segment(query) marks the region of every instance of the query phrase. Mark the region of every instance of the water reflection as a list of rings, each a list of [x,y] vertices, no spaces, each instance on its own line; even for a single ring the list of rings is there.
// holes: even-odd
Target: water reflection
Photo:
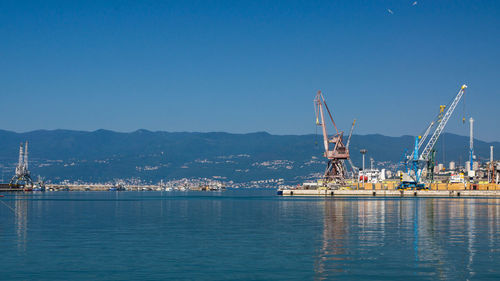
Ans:
[[[315,265],[316,269],[316,273],[320,276],[327,276],[329,272],[339,272],[344,269],[341,267],[336,267],[337,263],[328,264],[329,262],[340,261],[344,259],[346,254],[344,244],[344,240],[347,236],[346,227],[348,223],[344,221],[348,217],[343,215],[346,207],[345,201],[339,201],[335,204],[331,201],[326,201],[324,204],[324,210],[323,229],[320,253]]]
[[[476,229],[475,228],[475,204],[469,204],[467,210],[467,235],[468,245],[467,249],[468,253],[468,257],[469,257],[467,265],[467,269],[472,277],[474,273],[472,266],[475,254],[474,241]]]
[[[365,199],[339,199],[325,200],[323,204],[323,229],[315,263],[316,279],[325,279],[337,276],[354,274],[367,277],[381,270],[389,276],[396,271],[411,276],[424,276],[442,279],[471,278],[491,271],[481,269],[489,269],[494,264],[498,265],[499,228],[500,199],[458,199],[436,198],[388,199]]]
[[[14,207],[15,214],[15,225],[17,240],[17,246],[19,251],[24,252],[26,251],[27,236],[28,214],[28,202],[23,195],[15,195],[15,209]]]

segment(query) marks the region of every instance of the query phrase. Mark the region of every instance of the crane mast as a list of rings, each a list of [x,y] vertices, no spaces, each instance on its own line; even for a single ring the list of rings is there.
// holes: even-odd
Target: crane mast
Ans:
[[[333,184],[334,186],[338,186],[344,183],[346,172],[344,161],[349,159],[349,151],[347,146],[343,142],[343,132],[338,130],[331,113],[321,92],[322,91],[318,91],[315,99],[314,100],[316,116],[316,124],[322,127],[324,147],[324,157],[328,159],[327,167],[324,174],[324,178],[327,185]],[[325,113],[325,108],[336,131],[336,132],[333,136],[329,136],[326,128]]]
[[[470,161],[469,165],[470,165],[469,169],[469,173],[472,177],[474,174],[474,157],[475,159],[474,152],[474,145],[473,128],[473,124],[474,120],[472,117],[469,119],[470,125]]]

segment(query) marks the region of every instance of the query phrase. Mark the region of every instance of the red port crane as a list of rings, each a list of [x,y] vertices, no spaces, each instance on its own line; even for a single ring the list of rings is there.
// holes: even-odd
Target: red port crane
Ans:
[[[316,125],[321,126],[323,134],[324,146],[325,151],[324,156],[329,160],[325,171],[324,178],[327,185],[333,184],[338,186],[343,184],[346,177],[346,169],[343,161],[350,159],[348,147],[343,142],[343,131],[339,131],[334,121],[331,113],[321,92],[322,91],[318,91],[315,99],[314,100],[316,116]],[[336,131],[334,135],[330,137],[327,132],[323,106],[325,108]]]

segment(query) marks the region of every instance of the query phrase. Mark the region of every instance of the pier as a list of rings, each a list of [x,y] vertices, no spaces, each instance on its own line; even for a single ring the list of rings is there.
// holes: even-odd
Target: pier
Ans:
[[[287,196],[306,196],[329,197],[407,197],[500,197],[500,190],[350,190],[346,189],[342,190],[333,190],[319,189],[315,190],[299,189],[286,189],[282,190],[278,190],[278,195]]]

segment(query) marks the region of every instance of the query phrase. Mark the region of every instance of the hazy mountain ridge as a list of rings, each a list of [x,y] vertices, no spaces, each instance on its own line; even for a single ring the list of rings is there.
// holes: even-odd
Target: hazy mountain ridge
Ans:
[[[170,132],[139,130],[128,133],[100,130],[91,132],[64,130],[43,130],[21,133],[0,130],[0,163],[5,178],[10,177],[18,157],[19,142],[29,140],[30,169],[34,175],[40,174],[50,180],[64,180],[104,181],[119,178],[140,178],[146,181],[156,182],[162,179],[221,176],[236,181],[245,181],[259,179],[278,178],[293,181],[300,177],[323,171],[325,162],[322,156],[322,137],[318,135],[273,135],[263,132],[240,134],[218,132],[208,133]],[[390,137],[377,134],[370,135],[353,135],[351,141],[351,153],[354,163],[360,167],[361,157],[358,150],[362,148],[368,149],[367,166],[371,157],[375,158],[376,163],[385,162],[395,163],[399,161],[405,149],[411,149],[414,141],[413,136]],[[440,140],[444,140],[445,156],[446,163],[451,160],[463,163],[467,159],[469,142],[468,137],[446,133]],[[500,142],[489,143],[475,139],[476,155],[481,159],[488,158],[490,144],[500,149]],[[438,142],[436,146],[438,150],[437,160],[442,163],[442,143]]]

